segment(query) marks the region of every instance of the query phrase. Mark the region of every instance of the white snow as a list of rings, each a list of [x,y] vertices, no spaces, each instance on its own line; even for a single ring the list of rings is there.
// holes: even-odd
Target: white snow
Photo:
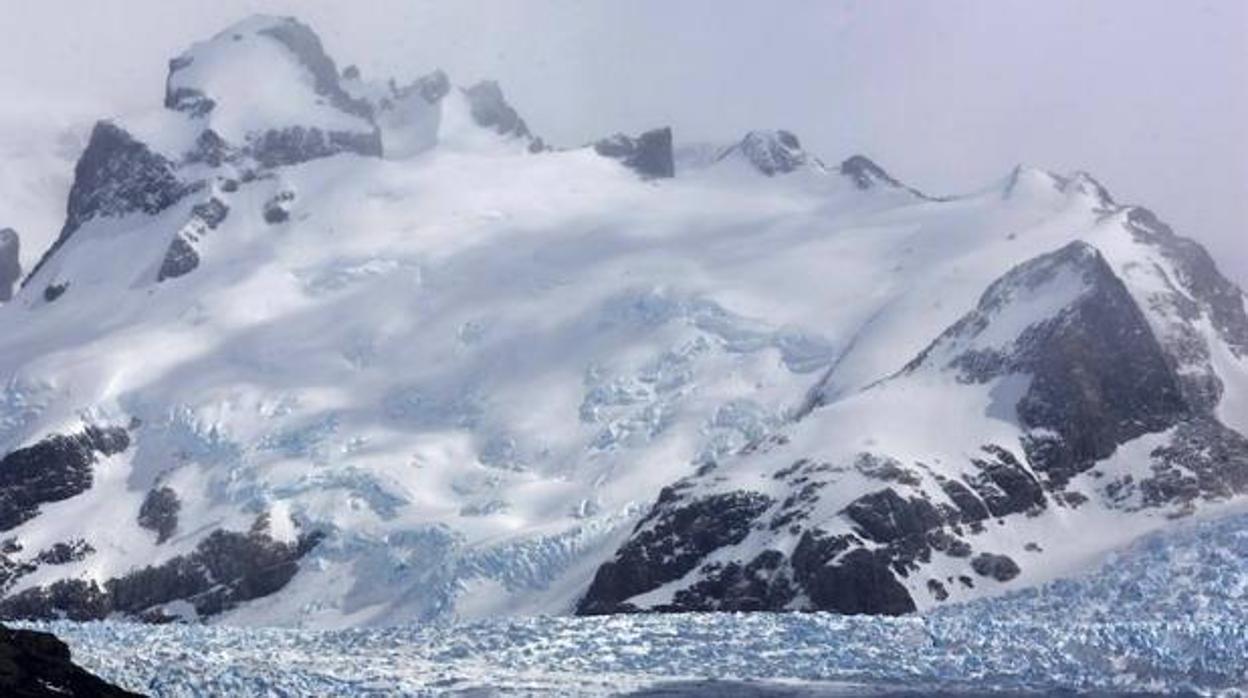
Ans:
[[[461,92],[453,88],[433,112],[382,129],[393,160],[342,155],[275,170],[230,192],[204,189],[159,215],[96,219],[80,230],[48,265],[48,276],[69,281],[67,293],[50,304],[34,286],[0,309],[0,443],[5,452],[88,421],[124,425],[138,417],[134,449],[101,464],[91,492],[44,508],[44,514],[8,534],[37,546],[81,536],[98,550],[81,564],[44,570],[21,584],[45,583],[60,573],[100,579],[186,551],[216,527],[245,531],[262,511],[283,539],[311,530],[329,531],[285,590],[228,614],[220,622],[315,628],[567,611],[662,487],[771,433],[784,431],[791,445],[724,469],[726,477],[758,489],[778,487],[768,474],[798,454],[838,462],[884,442],[894,454],[952,468],[988,443],[1017,444],[1020,434],[1012,409],[1023,383],[968,387],[940,374],[862,391],[901,368],[976,303],[987,284],[1020,262],[1083,238],[1097,246],[1124,276],[1139,252],[1119,219],[1098,214],[1087,195],[1059,192],[1051,175],[1024,169],[1008,183],[944,202],[892,191],[860,191],[839,174],[814,167],[768,178],[733,161],[710,163],[670,180],[648,181],[588,148],[528,154],[521,143],[475,126]],[[218,99],[210,120],[228,139],[283,124],[354,130],[366,123],[321,102],[302,66],[255,22],[196,46],[175,78]],[[174,234],[210,190],[230,206],[227,219],[201,241],[199,269],[157,285],[155,273]],[[159,482],[177,490],[183,505],[177,536],[161,546],[135,520],[142,497]],[[1000,543],[1020,547],[1032,533],[1111,529],[1091,546],[1115,546],[1128,536],[1118,521],[1052,515]],[[1030,301],[991,344],[1070,302],[1080,286],[1072,281]],[[1217,355],[1219,375],[1227,371],[1226,419],[1242,425],[1248,386],[1242,363]],[[867,483],[851,472],[818,514],[829,518]],[[788,421],[816,386],[832,404],[794,428]],[[273,226],[262,218],[266,200],[293,191],[290,220]]]

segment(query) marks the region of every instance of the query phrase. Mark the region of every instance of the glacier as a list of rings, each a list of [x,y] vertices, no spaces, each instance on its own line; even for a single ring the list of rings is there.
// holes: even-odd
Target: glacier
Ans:
[[[324,631],[189,624],[153,626],[119,622],[54,622],[23,625],[54,632],[70,645],[79,664],[122,687],[156,696],[343,695],[625,695],[665,687],[712,696],[733,687],[753,691],[776,690],[778,695],[855,695],[899,692],[953,695],[995,692],[1054,693],[1243,695],[1248,681],[1248,515],[1241,513],[1188,523],[1144,538],[1113,554],[1085,574],[1000,597],[949,606],[918,616],[894,618],[804,613],[776,614],[649,614],[580,618],[554,616]]]

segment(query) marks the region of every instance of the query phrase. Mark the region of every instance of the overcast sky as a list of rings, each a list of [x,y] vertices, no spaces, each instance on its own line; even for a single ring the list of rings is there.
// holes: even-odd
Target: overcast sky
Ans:
[[[1242,0],[872,1],[590,0],[354,0],[215,0],[211,2],[175,0],[0,0],[0,110],[75,110],[104,116],[159,105],[168,58],[234,20],[255,12],[297,15],[315,27],[340,65],[355,63],[371,76],[413,76],[441,66],[461,85],[487,76],[498,80],[535,132],[558,145],[578,144],[607,133],[671,124],[681,140],[729,139],[751,128],[789,128],[826,161],[864,152],[902,180],[935,194],[969,191],[998,179],[1019,161],[1060,172],[1086,168],[1123,201],[1147,204],[1182,232],[1208,243],[1219,262],[1245,286],[1248,282],[1248,3]]]

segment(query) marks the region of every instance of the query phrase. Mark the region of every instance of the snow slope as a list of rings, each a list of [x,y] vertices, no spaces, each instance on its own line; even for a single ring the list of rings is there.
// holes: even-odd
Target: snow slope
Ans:
[[[939,370],[883,385],[975,306],[989,284],[1017,265],[1082,239],[1144,307],[1151,332],[1195,349],[1180,358],[1192,394],[1234,429],[1246,424],[1244,349],[1203,299],[1226,290],[1192,290],[1138,209],[1114,205],[1092,180],[1021,169],[975,195],[936,200],[900,185],[863,158],[829,169],[785,132],[755,132],[672,178],[647,176],[593,147],[553,150],[540,143],[491,82],[462,89],[435,72],[403,86],[342,76],[307,28],[292,20],[259,16],[227,29],[172,62],[165,111],[97,128],[79,164],[65,228],[13,302],[0,307],[0,448],[12,475],[0,570],[0,612],[20,616],[211,618],[224,623],[335,628],[440,619],[571,612],[665,487],[713,465],[730,477],[706,490],[755,488],[778,501],[789,493],[772,475],[799,455],[835,461],[882,442],[896,457],[962,459],[986,443],[1016,442],[1025,430],[1003,405],[1025,389],[1017,377],[967,386]],[[1168,521],[1169,507],[1128,512],[1078,484],[1093,505],[1020,520],[990,538],[995,548],[1019,558],[1028,542],[1048,550],[1016,580],[951,590],[957,599],[990,595],[1082,567],[1098,555]],[[1017,303],[977,342],[996,348],[1082,297],[1077,278]],[[851,471],[812,518],[840,522],[842,506],[879,482]],[[1124,447],[1101,469],[1126,474],[1149,466]],[[661,604],[691,578],[652,592],[646,603]],[[729,559],[788,542],[752,541]],[[111,442],[84,433],[88,425],[110,430]],[[927,606],[920,578],[908,590]],[[753,453],[783,439],[783,450]]]

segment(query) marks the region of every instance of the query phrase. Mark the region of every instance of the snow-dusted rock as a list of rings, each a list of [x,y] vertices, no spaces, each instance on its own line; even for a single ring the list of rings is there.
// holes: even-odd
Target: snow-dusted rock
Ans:
[[[372,119],[373,109],[367,101],[352,97],[340,86],[338,70],[312,29],[292,18],[258,16],[236,24],[170,61],[164,106],[200,121],[226,142],[245,150],[264,166],[288,165],[345,151],[366,155],[381,155],[380,136]]]
[[[773,131],[752,131],[746,134],[740,142],[723,151],[718,159],[742,158],[767,177],[789,173],[804,167],[814,167],[822,170],[822,165],[814,158],[804,151],[797,137],[789,131],[777,130]]]
[[[620,133],[597,142],[592,146],[599,155],[618,160],[627,167],[635,171],[644,178],[669,178],[675,176],[675,170],[672,146],[672,130],[666,127],[645,132],[634,138]]]

